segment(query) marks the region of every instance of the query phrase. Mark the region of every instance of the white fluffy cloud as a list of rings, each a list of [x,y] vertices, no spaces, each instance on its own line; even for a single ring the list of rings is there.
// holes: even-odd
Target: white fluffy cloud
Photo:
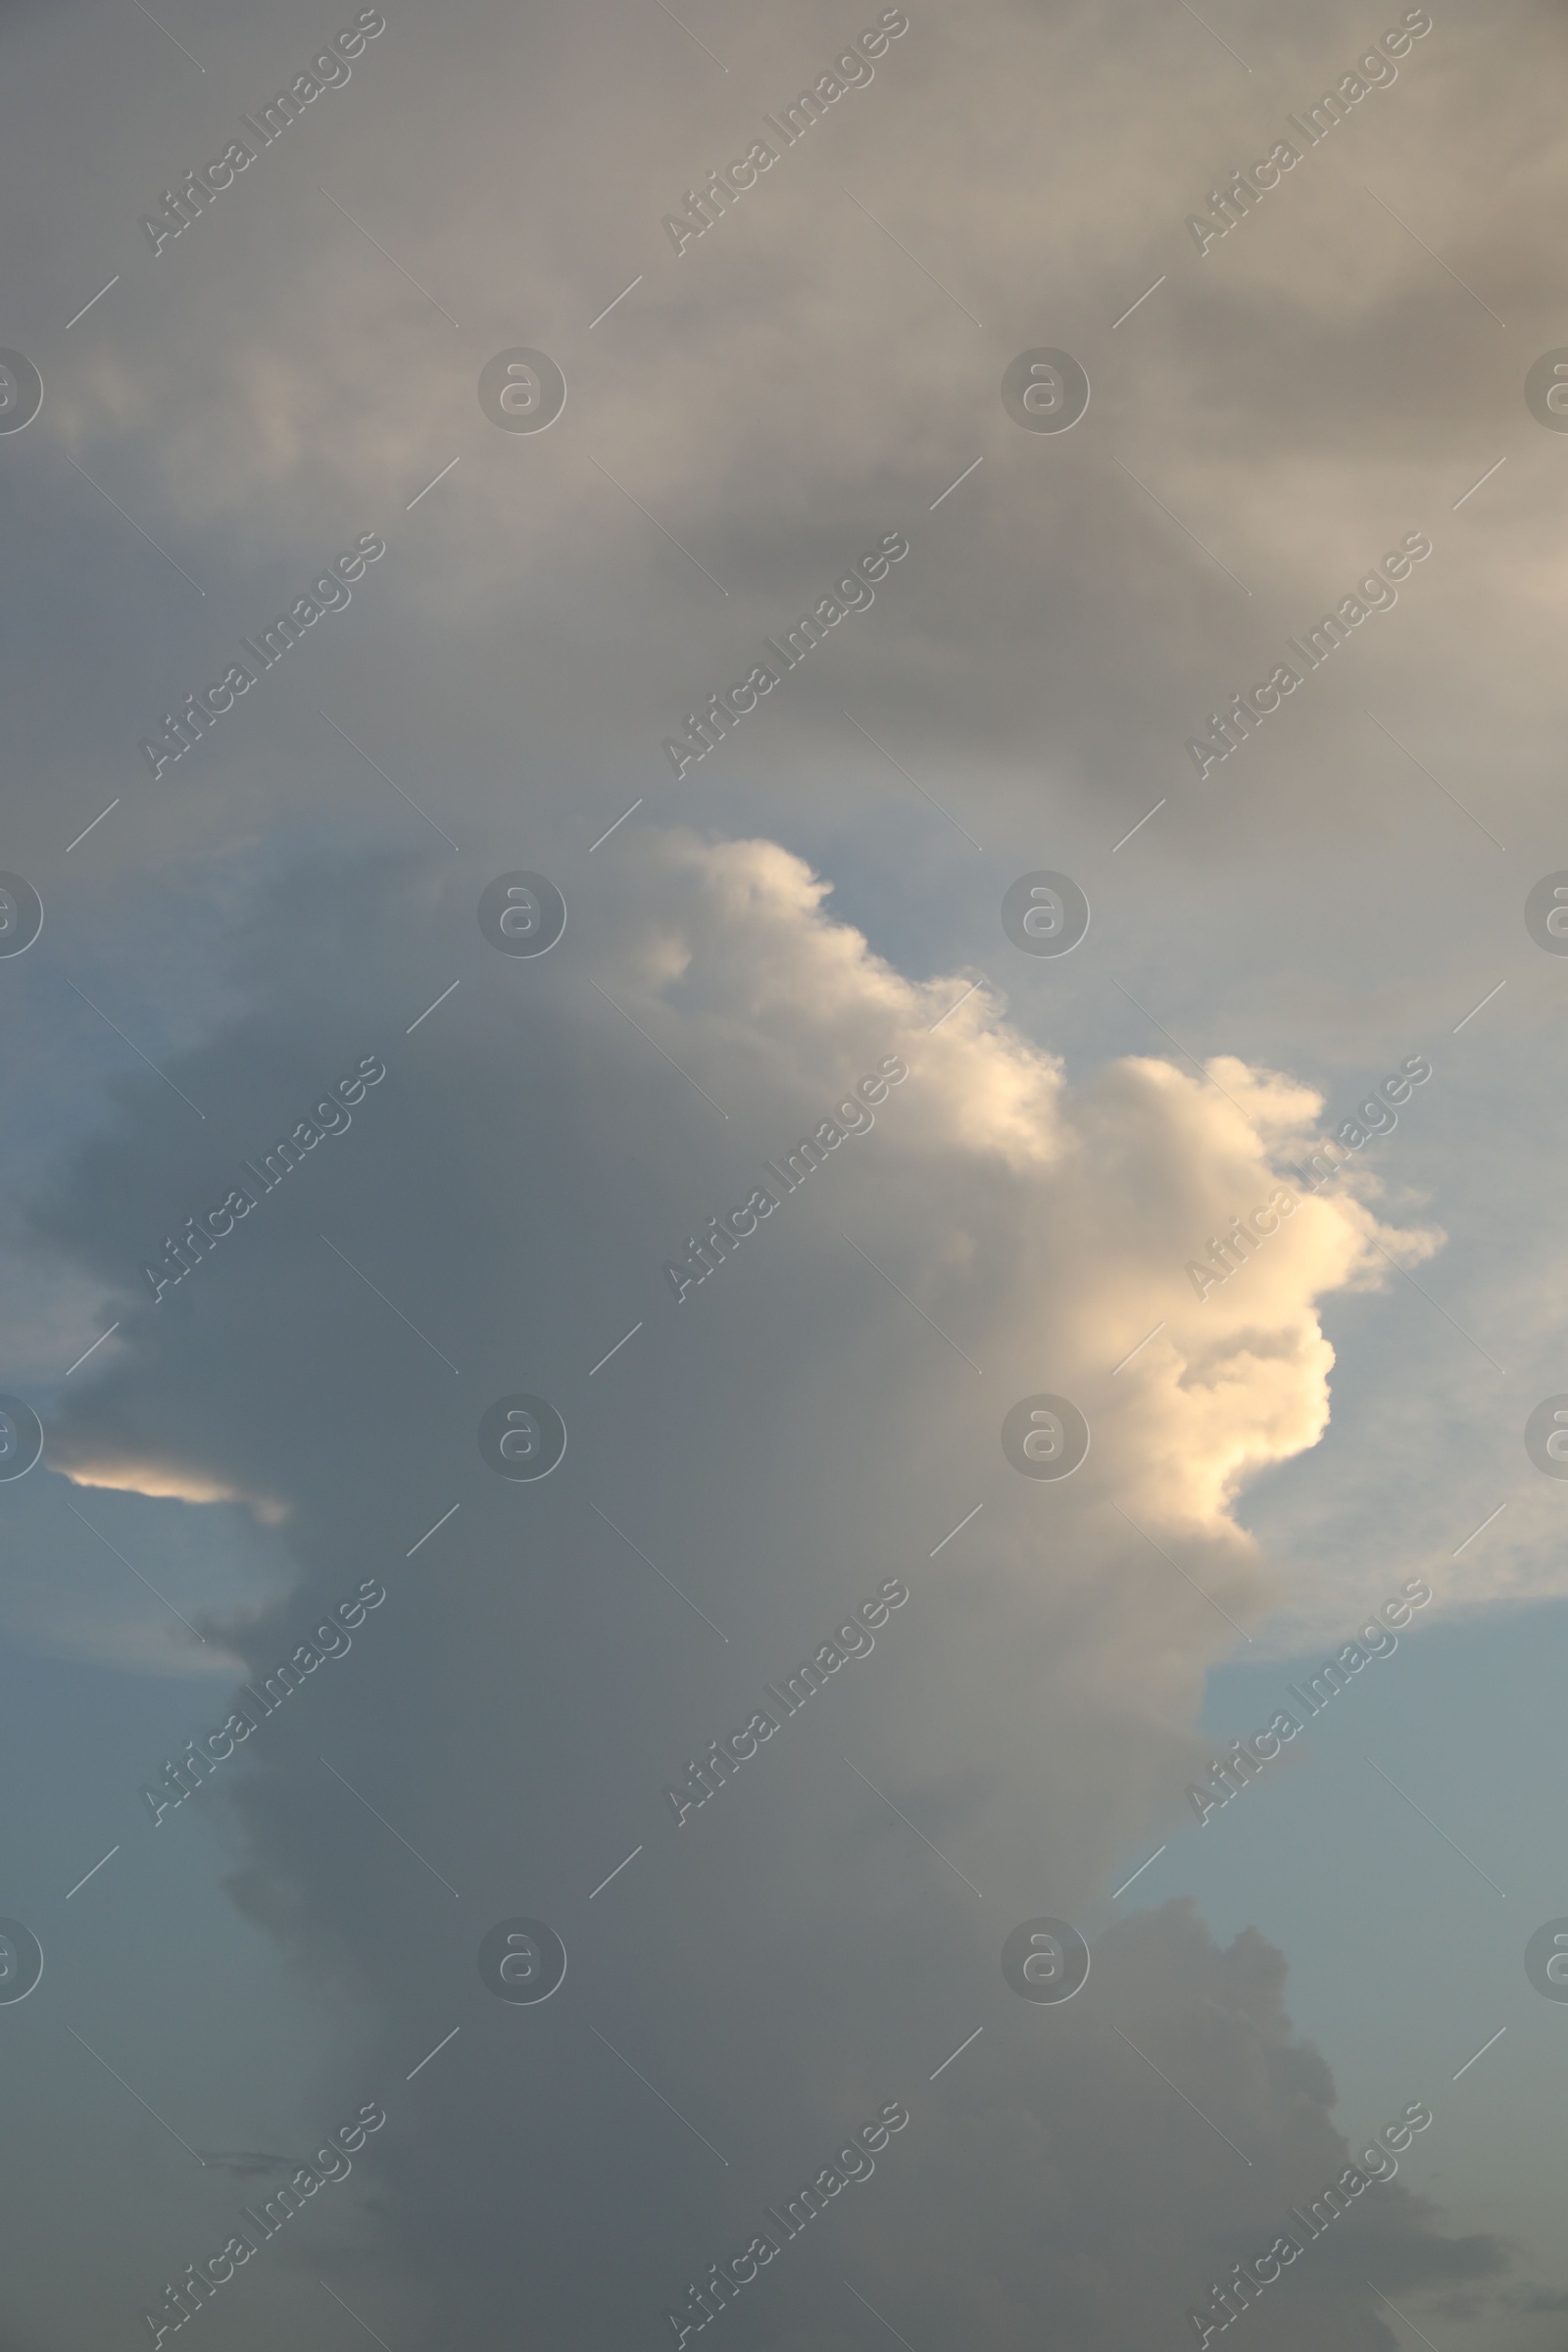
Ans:
[[[623,896],[595,911],[599,927],[572,1000],[552,1006],[556,1028],[646,1087],[646,1050],[629,1031],[631,1020],[757,1139],[756,1173],[814,1128],[861,1070],[898,1055],[911,1074],[874,1115],[726,1268],[680,1302],[645,1279],[658,1348],[669,1324],[698,1325],[748,1262],[770,1265],[813,1243],[825,1250],[856,1200],[871,1251],[922,1311],[982,1366],[987,1413],[1043,1385],[1078,1400],[1095,1433],[1089,1463],[1062,1495],[1077,1526],[1105,1526],[1112,1494],[1164,1529],[1212,1545],[1235,1601],[1255,1605],[1266,1589],[1229,1509],[1249,1475],[1313,1446],[1328,1421],[1331,1354],[1316,1313],[1325,1295],[1386,1280],[1389,1257],[1419,1263],[1442,1237],[1381,1226],[1365,1201],[1344,1188],[1304,1198],[1225,1280],[1199,1298],[1187,1265],[1284,1186],[1322,1102],[1308,1088],[1221,1056],[1202,1077],[1172,1062],[1128,1055],[1073,1084],[1057,1056],[1020,1032],[994,988],[958,973],[918,981],[898,972],[828,907],[829,886],[777,843],[707,841],[677,833],[645,837]],[[149,1255],[184,1177],[162,1174],[151,1134],[138,1139],[138,1173],[110,1223],[74,1237],[106,1274],[114,1233],[129,1351],[65,1415],[50,1457],[78,1481],[198,1500],[248,1496],[268,1514],[287,1509],[285,1469],[263,1475],[245,1429],[230,1426],[214,1455],[145,1402],[150,1368],[176,1386],[193,1377],[192,1349],[172,1309],[197,1302],[221,1317],[217,1292],[228,1273],[249,1297],[260,1259],[276,1269],[284,1251],[273,1200],[155,1308],[129,1262]],[[664,1234],[664,1256],[724,1200],[716,1166],[703,1193],[641,1154],[619,1167],[614,1227]],[[590,1099],[551,1106],[551,1181],[569,1195],[601,1145],[613,1086],[601,1080]],[[507,1238],[506,1159],[471,1104],[472,1137],[458,1154],[501,1250],[531,1256],[530,1225]],[[207,1100],[228,1089],[236,1120],[257,1063],[243,1025],[194,1057]],[[893,1380],[941,1378],[948,1366],[933,1339],[911,1364],[889,1368]],[[322,1142],[320,1162],[375,1153],[365,1135]],[[595,968],[621,1020],[587,990]],[[552,1069],[548,1034],[523,1049]],[[293,1181],[301,1195],[321,1173],[309,1161]],[[1148,1330],[1155,1332],[1122,1372],[1114,1368]],[[430,1160],[450,1162],[447,1126]],[[102,1161],[84,1161],[83,1190]]]

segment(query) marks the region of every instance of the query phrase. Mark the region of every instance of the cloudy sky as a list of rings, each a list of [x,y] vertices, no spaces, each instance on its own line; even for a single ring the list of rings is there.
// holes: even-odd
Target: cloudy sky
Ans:
[[[0,1377],[0,2076],[8,2116],[0,2352],[186,2341],[225,2352],[671,2346],[753,2352],[1145,2352],[1222,2341],[1267,2352],[1564,2352],[1568,2308],[1560,2209],[1568,2008],[1544,1967],[1561,1926],[1568,1484],[1547,1444],[1568,1386],[1561,880],[1568,438],[1558,416],[1568,22],[1552,0],[1284,12],[1251,0],[874,5],[604,0],[576,9],[10,0],[0,11],[0,459],[14,559],[0,576],[8,747],[0,887],[7,1322]]]

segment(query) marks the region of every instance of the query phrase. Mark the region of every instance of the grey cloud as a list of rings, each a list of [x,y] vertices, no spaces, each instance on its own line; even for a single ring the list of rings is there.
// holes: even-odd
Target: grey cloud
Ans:
[[[910,2128],[718,2324],[739,2346],[866,2341],[846,2277],[908,2337],[1145,2352],[1344,2157],[1328,2068],[1283,2015],[1283,1958],[1250,1930],[1222,1949],[1181,1905],[1120,1922],[1107,1886],[1181,1821],[1206,1673],[1270,1615],[1334,1625],[1373,1547],[1422,1565],[1518,1474],[1513,1389],[1553,1358],[1556,984],[1518,922],[1525,875],[1559,863],[1557,444],[1523,408],[1523,368],[1557,337],[1560,10],[1533,3],[1449,22],[1236,233],[1200,261],[1181,225],[1192,202],[1369,37],[1358,7],[1223,19],[1250,74],[1191,15],[1096,6],[928,14],[759,187],[677,261],[658,217],[852,29],[836,0],[796,0],[755,23],[660,12],[399,14],[348,83],[156,258],[136,214],[307,54],[329,16],[167,18],[206,74],[134,9],[16,12],[0,165],[15,222],[10,337],[38,359],[46,406],[3,454],[27,557],[1,585],[16,778],[5,854],[43,893],[45,935],[0,977],[26,1309],[10,1381],[32,1379],[72,1498],[255,1679],[366,1577],[388,1597],[190,1802],[137,1828],[149,1876],[211,1839],[300,1995],[324,2112],[375,2085],[390,2126],[359,2167],[382,2230],[378,2259],[332,2244],[330,2279],[387,2342],[633,2340],[885,2099],[907,2098]],[[1180,1270],[1298,1135],[1278,1098],[1438,1043],[1448,1053],[1429,1131],[1406,1119],[1356,1197],[1323,1202],[1197,1313]],[[1393,2343],[1365,2281],[1497,2320],[1501,2247],[1395,2183],[1244,2324],[1282,2345]],[[158,1601],[92,1583],[50,1472],[5,1494],[23,1560],[4,1606],[29,1650],[185,1682],[189,1736],[219,1718]],[[1409,591],[1200,787],[1181,741],[1406,528],[1439,542]],[[155,783],[135,742],[360,530],[389,545],[365,590]],[[860,612],[679,785],[659,742],[885,529],[911,553]],[[897,1050],[910,1081],[679,1306],[659,1272],[863,1070]],[[911,1590],[895,1623],[679,1828],[662,1791],[886,1575]],[[157,1306],[136,1269],[365,1054],[387,1080]],[[1024,968],[996,918],[1016,874],[1060,862],[1084,883],[1095,920],[1070,960]],[[1016,2002],[997,1966],[1007,1927],[1049,1913],[1082,1924],[1095,1972],[1061,2011]],[[996,1435],[1017,1396],[1079,1393],[1095,1444],[1070,1482],[1017,1480]],[[568,1979],[540,2009],[491,1999],[474,1956],[494,1921],[542,1914],[566,1939]],[[564,888],[568,931],[537,963],[494,955],[473,920],[482,885],[525,865]],[[1042,342],[1082,358],[1095,398],[1068,436],[1020,433],[998,397],[1007,361]],[[570,398],[548,435],[497,433],[474,394],[491,354],[528,343],[561,362]],[[486,1404],[546,1394],[571,1440],[549,1482],[493,1479],[474,1440]],[[1468,1602],[1561,1586],[1551,1495],[1510,1492],[1508,1578],[1467,1554]],[[239,2020],[201,2137],[291,2137],[263,2097],[278,2055]],[[255,2342],[347,2326],[292,2253],[225,2325]],[[208,2235],[172,2191],[92,2319],[103,2334]],[[160,1754],[117,1738],[103,1770],[131,1809]],[[1452,1025],[1504,977],[1490,1028]]]
[[[209,1112],[194,1149],[148,1077],[38,1215],[121,1296],[125,1348],[58,1418],[53,1456],[77,1474],[220,1488],[279,1511],[299,1587],[234,1635],[253,1684],[362,1576],[387,1592],[331,1677],[316,1671],[193,1805],[233,1807],[247,1837],[233,1887],[246,1912],[361,2006],[356,2037],[394,2126],[369,2163],[419,2325],[491,2328],[527,2281],[533,2307],[582,2328],[585,2211],[611,2216],[619,2258],[590,2293],[596,2336],[641,2329],[879,2101],[903,2097],[915,2119],[832,2242],[886,2293],[982,2313],[988,2341],[1013,2342],[1036,2294],[1066,2299],[1087,2341],[1134,2343],[1235,2234],[1234,2161],[1097,2019],[1112,2019],[1256,2158],[1275,2197],[1334,2152],[1326,2068],[1293,2046],[1277,2012],[1281,1964],[1252,1936],[1223,1959],[1185,1912],[1105,1927],[1104,1871],[1128,1838],[1174,1811],[1200,1748],[1181,1725],[1226,1628],[1104,1499],[1107,1466],[1208,1591],[1254,1614],[1269,1591],[1260,1561],[1221,1509],[1200,1407],[1185,1463],[1139,1471],[1140,1428],[1186,1406],[1159,1374],[1119,1401],[1077,1339],[1052,1343],[1057,1379],[1094,1379],[1099,1450],[1059,1490],[1016,1480],[996,1445],[996,1403],[1040,1364],[1035,1299],[1087,1330],[1138,1266],[1175,1252],[1107,1215],[1090,1257],[1055,1258],[1029,1210],[1095,1164],[1152,1200],[1180,1167],[1173,1230],[1257,1147],[1174,1072],[1132,1062],[1078,1093],[982,999],[924,1038],[954,984],[911,984],[833,919],[808,872],[771,847],[647,834],[551,956],[519,965],[483,942],[465,878],[414,861],[302,874],[259,909],[236,960],[273,959],[268,996],[170,1070]],[[385,1040],[386,1082],[156,1307],[130,1287],[165,1201],[212,1193],[240,1138],[265,1140],[326,1072]],[[907,1046],[911,1076],[719,1278],[677,1306],[657,1273],[661,1253],[765,1151],[805,1129],[847,1075]],[[887,1574],[911,1595],[871,1652],[679,1827],[662,1791]],[[996,1966],[1001,1932],[1033,1913],[1083,1917],[1102,1955],[1070,2041],[1048,2054]],[[479,1408],[515,1388],[549,1394],[571,1433],[562,1471],[534,1489],[492,1479],[472,1440]],[[483,1928],[518,1913],[548,1918],[571,1956],[563,1992],[537,2012],[493,2001],[473,1962]],[[1129,2130],[1151,2152],[1119,2193],[1151,2249],[1115,2285],[1094,2283],[1086,2182],[1123,2175]],[[1314,1343],[1283,1335],[1257,1446],[1286,1452],[1313,1438]],[[734,2317],[738,2341],[784,2341],[827,2275],[809,2245]],[[1410,2222],[1386,2250],[1412,2281],[1488,2274],[1495,2256]],[[984,1366],[983,1380],[837,1237],[857,1232]],[[1348,1226],[1293,1282],[1343,1281],[1358,1249]],[[519,2198],[562,2262],[545,2270],[505,2224]],[[1349,2326],[1365,2291],[1325,2272],[1314,2295]],[[1299,1315],[1260,1265],[1250,1317]],[[1022,2208],[1047,2236],[1027,2257],[999,2219]],[[979,1495],[986,1513],[935,1562],[927,1555]],[[407,1040],[400,1033],[452,973],[458,992]],[[646,1328],[599,1374],[588,1368],[640,1316]],[[1053,2132],[1075,2117],[1071,2188]],[[926,2078],[980,2024],[979,2053]],[[1217,1326],[1198,1386],[1225,1380]],[[144,1836],[195,1835],[188,1807]],[[1259,1080],[1258,1118],[1295,1099]]]

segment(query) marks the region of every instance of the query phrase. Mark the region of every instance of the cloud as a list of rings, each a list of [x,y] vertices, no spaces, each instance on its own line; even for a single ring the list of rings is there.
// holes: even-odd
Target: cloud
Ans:
[[[532,1087],[554,1088],[557,1148],[536,1175],[563,1198],[584,1183],[610,1184],[607,1229],[647,1235],[648,1254],[631,1278],[669,1327],[673,1302],[654,1270],[703,1219],[707,1197],[652,1152],[598,1179],[589,1173],[617,1088],[649,1088],[648,1045],[737,1111],[776,1163],[861,1068],[902,1056],[912,1076],[839,1152],[874,1200],[875,1239],[939,1331],[956,1324],[1007,1397],[1048,1369],[1065,1394],[1095,1396],[1096,1450],[1073,1490],[1076,1517],[1102,1514],[1108,1494],[1130,1494],[1161,1524],[1236,1543],[1228,1506],[1247,1475],[1314,1444],[1326,1423],[1331,1355],[1315,1315],[1322,1295],[1386,1276],[1374,1244],[1412,1260],[1432,1251],[1435,1237],[1386,1230],[1348,1189],[1309,1200],[1200,1299],[1186,1266],[1209,1236],[1270,1197],[1320,1102],[1307,1088],[1222,1056],[1201,1079],[1152,1057],[1123,1056],[1080,1085],[1008,1020],[999,991],[955,974],[919,981],[901,974],[826,909],[827,886],[778,844],[647,835],[588,952],[604,981],[552,1001],[552,1020],[522,1047]],[[196,1175],[172,1172],[151,1134],[93,1145],[60,1203],[37,1211],[40,1230],[58,1240],[74,1233],[95,1272],[117,1283],[125,1353],[73,1395],[52,1433],[50,1459],[79,1481],[198,1499],[248,1495],[272,1515],[290,1505],[261,1475],[248,1424],[224,1410],[212,1432],[173,1437],[158,1392],[190,1380],[188,1315],[218,1316],[298,1278],[293,1208],[325,1223],[346,1175],[395,1193],[378,1125],[409,1116],[409,1048],[386,1099],[359,1105],[357,1136],[335,1135],[156,1306],[136,1274]],[[316,985],[217,1036],[185,1064],[219,1127],[246,1137],[258,1156],[309,1089],[303,1044],[290,1030],[316,997]],[[436,1090],[443,1113],[399,1147],[419,1155],[404,1182],[466,1192],[490,1230],[485,1253],[530,1255],[529,1228],[508,1235],[499,1144],[457,1147],[475,1119],[474,1100],[452,1089],[496,1017],[495,969],[480,967],[492,990],[472,1027],[456,1008],[449,1066],[414,1082]],[[798,1199],[785,1196],[747,1259],[782,1258],[809,1233],[822,1245],[849,1212],[837,1160]],[[410,872],[402,884],[401,920],[416,923],[436,912],[430,882]],[[587,1091],[562,1060],[571,1048],[621,1074]],[[1142,1324],[1158,1331],[1113,1390],[1113,1366]],[[672,1310],[676,1326],[696,1325],[712,1307],[701,1287]],[[368,920],[371,891],[363,876],[344,885]],[[107,1216],[100,1195],[111,1158],[120,1177]],[[369,966],[346,981],[345,997],[368,996]],[[324,1044],[314,1049],[318,1070],[348,1056]]]
[[[638,89],[583,184],[572,33],[516,12],[477,12],[461,50],[395,24],[297,138],[327,136],[342,201],[463,323],[463,338],[318,189],[271,151],[156,260],[133,229],[148,134],[106,125],[125,193],[126,285],[148,288],[146,334],[87,347],[51,392],[51,413],[77,462],[159,485],[154,531],[251,582],[236,629],[263,625],[304,563],[326,561],[340,530],[389,530],[393,564],[373,588],[414,646],[446,629],[538,650],[535,722],[588,758],[646,759],[711,667],[790,619],[871,530],[915,530],[915,560],[863,633],[867,698],[898,710],[943,771],[986,770],[984,797],[1010,825],[1030,808],[1041,732],[1055,786],[1094,811],[1129,773],[1187,783],[1184,738],[1407,529],[1438,531],[1438,560],[1356,642],[1376,636],[1382,711],[1398,733],[1428,665],[1470,652],[1508,676],[1518,800],[1545,812],[1552,715],[1543,694],[1561,565],[1534,481],[1550,453],[1539,431],[1486,493],[1507,519],[1478,543],[1452,514],[1476,447],[1500,433],[1495,364],[1453,320],[1499,332],[1346,172],[1347,153],[1529,340],[1551,344],[1551,259],[1543,193],[1559,165],[1548,97],[1563,36],[1556,11],[1517,4],[1482,33],[1441,22],[1323,155],[1310,151],[1254,218],[1200,260],[1181,223],[1238,152],[1366,37],[1352,8],[1268,30],[1277,111],[1214,75],[1217,52],[1187,17],[1160,29],[1134,84],[1097,11],[996,8],[963,40],[918,17],[876,73],[679,260],[660,216],[829,39],[825,12],[798,10],[736,51],[720,131],[667,24],[640,36]],[[1178,854],[1196,864],[1284,834],[1323,857],[1312,809],[1362,790],[1321,748],[1342,690],[1318,681],[1278,728],[1288,750],[1250,748],[1228,778],[1279,760],[1290,789],[1233,796]],[[560,426],[539,439],[496,433],[474,395],[481,356],[514,340],[512,219],[570,183],[580,194],[530,252],[530,310],[566,363],[572,397]],[[1046,267],[1094,368],[1098,422],[1069,466],[1004,416],[998,353],[1042,331],[1025,289]],[[1502,75],[1528,128],[1501,176],[1473,92]],[[802,678],[789,696],[818,755],[843,746],[842,693]],[[849,184],[986,320],[987,343],[844,195]],[[395,157],[456,128],[437,207],[416,199]],[[150,706],[183,692],[160,613],[135,661]],[[1167,282],[1113,346],[1102,314],[1144,270]],[[524,154],[510,142],[518,45],[526,43],[536,114]],[[591,342],[587,322],[615,289],[611,252],[642,282]],[[180,616],[192,676],[233,637]],[[1460,718],[1462,750],[1485,761],[1493,725],[1485,697]],[[180,301],[199,301],[209,329],[196,341],[164,329]],[[930,521],[934,497],[976,455],[981,476]],[[1092,185],[1065,252],[1054,226],[1073,190]],[[708,318],[723,318],[724,397],[714,394]],[[1044,141],[1037,91],[1073,89]],[[452,459],[460,468],[406,523],[408,502]],[[272,42],[250,49],[258,87],[278,71]],[[956,577],[972,626],[959,646],[951,629]],[[730,594],[656,536],[652,514]],[[511,204],[495,207],[491,173],[506,151]],[[820,432],[820,385],[834,381],[834,433]],[[570,616],[593,604],[593,662]],[[654,577],[660,594],[620,603],[619,586]],[[1369,733],[1366,760],[1401,756]]]
[[[1077,1079],[964,974],[906,974],[832,911],[827,883],[776,843],[643,831],[548,958],[498,956],[477,931],[467,878],[409,859],[292,875],[234,942],[237,973],[267,963],[269,988],[171,1071],[209,1116],[194,1151],[150,1078],[34,1213],[112,1291],[122,1346],[57,1416],[51,1458],[143,1491],[177,1480],[281,1510],[299,1588],[232,1637],[254,1678],[363,1576],[388,1588],[350,1663],[263,1724],[227,1782],[250,1841],[236,1890],[251,1916],[358,1988],[389,2115],[385,2190],[416,2307],[484,2329],[519,2292],[524,2256],[503,2213],[528,2204],[533,2308],[580,2312],[585,2212],[622,2242],[616,2275],[591,2289],[605,2328],[639,2329],[868,2101],[906,2096],[916,2121],[854,2228],[868,2278],[898,2250],[904,2285],[1009,2346],[1064,2296],[1085,2343],[1126,2345],[1197,2287],[1236,2229],[1230,2155],[1111,2034],[1112,2020],[1257,2159],[1260,2219],[1332,2152],[1327,2069],[1294,2049],[1277,2008],[1282,1963],[1253,1936],[1220,1956],[1185,1910],[1103,1930],[1106,1870],[1192,1776],[1204,1670],[1277,1596],[1268,1563],[1233,1514],[1250,1477],[1313,1446],[1327,1422],[1331,1361],[1317,1303],[1416,1247],[1347,1193],[1311,1200],[1219,1291],[1198,1299],[1185,1257],[1278,1183],[1280,1148],[1315,1111],[1309,1089],[1226,1059],[1203,1076],[1134,1054]],[[388,1078],[156,1306],[134,1269],[179,1203],[205,1201],[330,1073],[370,1050]],[[859,1666],[678,1827],[663,1791],[889,1575],[911,1595]],[[871,1070],[909,1073],[678,1303],[661,1263],[760,1182]],[[1077,2031],[1045,2044],[998,1974],[999,1935],[1030,1914],[1083,1918],[1100,1954]],[[557,1923],[572,1957],[559,2005],[514,2012],[478,1982],[477,1935],[519,1912]],[[493,1478],[473,1438],[484,1405],[516,1390],[547,1395],[568,1423],[566,1460],[537,1487]],[[1073,1397],[1093,1430],[1089,1457],[1061,1483],[1019,1478],[998,1443],[1006,1407],[1042,1389]],[[1488,2273],[1491,2245],[1452,2246],[1393,2190],[1387,2263],[1420,2282]],[[1136,2262],[1092,2253],[1091,2185],[1117,2178]],[[1382,2345],[1361,2286],[1319,2265],[1316,2307]],[[509,2072],[522,2062],[543,2133],[518,2153]],[[977,2020],[991,2027],[967,2077],[925,2079]],[[456,993],[405,1040],[429,975],[458,976]],[[751,2340],[792,2341],[783,2263],[779,2303]],[[1243,2016],[1233,2030],[1199,2015],[1209,1995]],[[456,2024],[453,2052],[400,2080]],[[679,2120],[733,2159],[723,2177]]]

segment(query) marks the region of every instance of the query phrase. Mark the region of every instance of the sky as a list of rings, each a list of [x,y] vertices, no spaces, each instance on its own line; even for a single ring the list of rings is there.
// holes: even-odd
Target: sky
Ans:
[[[1568,1633],[1563,1054],[1561,615],[1568,515],[1562,11],[1545,0],[1285,12],[1260,0],[742,8],[702,0],[238,11],[213,0],[13,0],[0,11],[0,444],[7,768],[0,855],[5,1339],[0,1377],[0,2080],[9,2115],[0,2352],[186,2344],[787,2352],[1154,2352],[1225,2342],[1267,2352],[1564,2352],[1568,2290],[1559,2207],[1568,2010],[1547,1966],[1568,1915],[1559,1802]]]

